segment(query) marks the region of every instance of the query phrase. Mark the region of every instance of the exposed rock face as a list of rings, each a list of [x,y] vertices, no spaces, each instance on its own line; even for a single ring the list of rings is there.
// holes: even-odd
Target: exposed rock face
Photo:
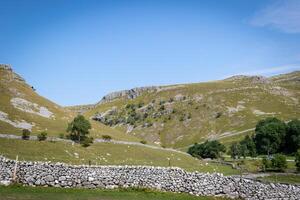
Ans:
[[[226,79],[225,80],[233,81],[240,80],[247,80],[245,79],[251,80],[252,83],[256,84],[260,83],[263,84],[270,83],[270,81],[267,77],[261,76],[253,76],[239,75],[235,75],[237,76],[233,76]]]
[[[7,123],[17,128],[26,129],[31,130],[34,125],[34,124],[29,123],[24,120],[20,121],[16,120],[13,121],[9,119],[8,114],[2,111],[0,111],[0,121],[6,122]]]
[[[30,101],[17,97],[18,98],[12,98],[10,101],[11,103],[15,108],[20,110],[26,112],[39,115],[40,116],[47,118],[50,118],[54,116],[54,114],[45,107],[41,106],[38,105],[38,104],[30,102]]]
[[[15,80],[15,81],[24,82],[25,84],[25,80],[22,77],[15,73],[13,71],[11,66],[6,64],[0,64],[0,69],[3,69],[9,71],[8,76],[6,77],[2,77],[6,79],[6,81],[10,81]]]
[[[160,87],[152,86],[148,87],[143,87],[135,88],[128,90],[124,90],[116,92],[113,92],[103,97],[101,101],[97,103],[97,105],[100,104],[113,101],[114,100],[118,98],[124,98],[133,99],[139,96],[144,92],[153,92],[157,91]]]
[[[247,199],[293,199],[295,200],[300,198],[300,186],[281,184],[269,184],[237,177],[225,177],[221,174],[190,173],[176,167],[168,168],[161,167],[139,166],[76,166],[61,164],[60,163],[54,164],[43,162],[23,162],[18,163],[17,172],[18,181],[23,184],[33,186],[44,186],[63,187],[68,188],[72,187],[97,188],[104,188],[111,189],[121,187],[125,188],[130,187],[134,187],[154,189],[173,192],[182,192],[194,195],[217,195],[231,197],[241,197]],[[7,185],[12,179],[12,177],[15,161],[0,157],[0,183]]]
[[[0,68],[2,68],[6,70],[12,71],[12,67],[10,65],[6,64],[0,64]]]

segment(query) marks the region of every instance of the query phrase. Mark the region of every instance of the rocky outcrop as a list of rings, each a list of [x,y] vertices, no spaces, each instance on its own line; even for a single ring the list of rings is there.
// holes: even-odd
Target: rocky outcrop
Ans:
[[[264,84],[272,82],[266,77],[262,76],[252,76],[240,75],[236,75],[225,79],[223,80],[227,81],[231,81],[244,80],[249,80],[254,84]]]
[[[2,77],[6,79],[6,81],[10,81],[14,80],[20,82],[24,82],[25,84],[25,80],[20,76],[14,72],[13,71],[12,67],[10,66],[12,65],[4,64],[0,64],[0,69],[6,70],[8,72],[6,77]]]
[[[157,91],[160,87],[154,86],[151,86],[147,87],[141,87],[135,88],[128,90],[124,90],[110,93],[103,97],[101,101],[96,104],[97,105],[108,102],[110,102],[116,99],[121,98],[133,99],[141,95],[142,93],[147,92],[153,92]]]
[[[300,186],[281,184],[269,184],[260,182],[237,177],[226,177],[221,174],[190,173],[176,167],[166,168],[162,167],[140,166],[75,166],[58,163],[54,164],[47,162],[27,162],[23,161],[18,163],[16,173],[18,181],[23,184],[33,186],[47,186],[71,188],[71,187],[98,188],[104,188],[111,189],[120,187],[125,188],[129,187],[138,188],[146,188],[164,191],[175,192],[181,192],[199,196],[199,195],[214,196],[212,195],[225,196],[235,198],[239,197],[247,199],[289,199],[294,200],[300,198]],[[15,161],[0,157],[0,183],[7,185],[12,181]]]

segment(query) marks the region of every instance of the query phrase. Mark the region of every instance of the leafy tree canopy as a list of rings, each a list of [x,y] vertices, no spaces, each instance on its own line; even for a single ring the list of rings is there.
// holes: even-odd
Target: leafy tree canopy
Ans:
[[[256,125],[254,141],[255,143],[257,152],[261,154],[271,154],[279,152],[283,147],[285,142],[286,128],[286,124],[278,119],[276,118],[268,118],[258,122],[258,124]]]
[[[296,152],[299,148],[300,150],[300,120],[296,119],[290,121],[287,125],[286,144],[287,142],[286,148],[285,148],[288,153],[291,153]]]
[[[208,158],[212,158],[212,159],[220,157],[221,152],[225,152],[226,150],[225,146],[218,141],[216,140],[212,141],[207,141],[201,144],[195,144],[191,147],[189,148],[188,153],[195,157]]]
[[[70,123],[68,125],[67,132],[69,132],[72,140],[75,140],[79,142],[83,139],[85,139],[87,134],[89,134],[89,129],[91,129],[91,125],[89,121],[85,119],[83,115],[78,115],[78,116],[74,118],[74,120]]]

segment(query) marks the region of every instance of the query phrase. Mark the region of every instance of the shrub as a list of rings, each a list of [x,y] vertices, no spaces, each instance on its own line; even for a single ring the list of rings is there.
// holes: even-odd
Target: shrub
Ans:
[[[262,159],[262,163],[263,171],[265,171],[271,167],[271,162],[265,155]]]
[[[162,104],[159,108],[159,111],[164,111],[165,110],[165,106],[163,105]]]
[[[191,119],[192,116],[191,113],[188,113],[187,115],[187,119]]]
[[[109,141],[113,138],[109,135],[102,135],[102,139],[105,140]]]
[[[295,161],[298,173],[299,171],[300,173],[300,148],[295,155]]]
[[[91,145],[93,142],[93,138],[91,137],[88,137],[84,138],[84,139],[81,143],[81,144],[83,147],[87,147]]]
[[[222,112],[218,112],[216,115],[215,119],[216,117],[216,119],[221,117],[222,116]]]
[[[47,133],[45,132],[41,132],[41,133],[37,135],[37,137],[39,141],[43,141],[47,139]]]
[[[143,140],[139,142],[142,144],[147,144],[147,141]]]
[[[31,132],[29,132],[31,131],[27,129],[23,129],[22,132],[22,139],[25,140],[29,140]]]
[[[143,102],[139,102],[138,104],[138,108],[140,108],[144,106],[144,103]]]
[[[182,114],[179,118],[179,121],[184,121],[184,116]]]
[[[226,150],[225,146],[218,141],[216,140],[212,140],[214,141],[207,141],[201,144],[194,144],[193,146],[188,149],[188,153],[193,156],[195,157],[208,158],[212,158],[212,159],[220,157],[222,152],[225,152]]]
[[[275,154],[273,158],[271,160],[271,165],[274,170],[283,172],[287,167],[287,165],[286,156],[285,156],[281,154]]]
[[[66,136],[62,133],[60,133],[58,137],[61,139],[62,139]]]
[[[277,171],[284,172],[284,171],[287,167],[287,165],[286,156],[285,156],[281,154],[276,154],[270,159],[265,156],[262,160],[263,171]]]

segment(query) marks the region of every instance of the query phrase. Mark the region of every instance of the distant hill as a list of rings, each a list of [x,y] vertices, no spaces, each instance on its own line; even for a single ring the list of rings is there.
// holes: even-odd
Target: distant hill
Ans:
[[[130,135],[164,146],[178,148],[183,148],[196,142],[200,142],[209,139],[221,139],[226,142],[241,139],[244,135],[253,133],[253,129],[258,120],[268,117],[273,116],[277,117],[283,120],[288,120],[294,118],[300,118],[300,109],[299,105],[300,89],[300,71],[276,76],[270,78],[259,76],[234,76],[224,80],[201,83],[185,84],[165,86],[136,88],[129,90],[111,93],[102,98],[100,102],[94,105],[86,107],[82,106],[81,112],[87,117]]]
[[[71,121],[77,113],[69,109],[60,106],[41,96],[36,93],[34,87],[28,85],[24,79],[12,70],[11,66],[0,63],[0,133],[21,135],[22,129],[30,129],[33,135],[45,130],[49,135],[57,136],[61,133],[66,133],[67,123]],[[132,136],[128,136],[117,130],[91,120],[93,128],[91,132],[93,137],[100,137],[104,134],[110,135],[116,139],[130,141],[135,141],[139,140]]]

